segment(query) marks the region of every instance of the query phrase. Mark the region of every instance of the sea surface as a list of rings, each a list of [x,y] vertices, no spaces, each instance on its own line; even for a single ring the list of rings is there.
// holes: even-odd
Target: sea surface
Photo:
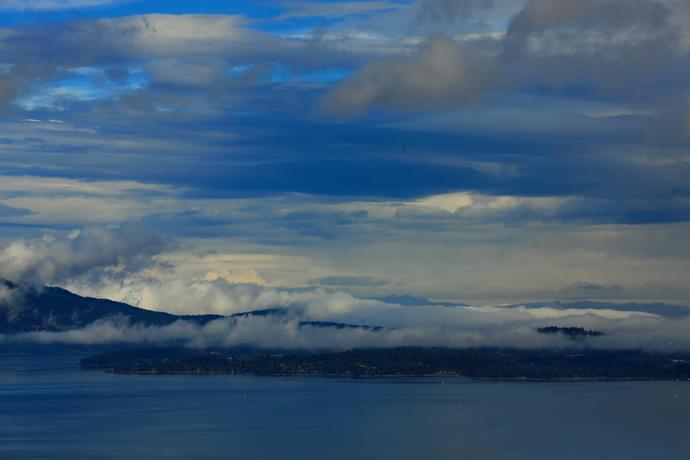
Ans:
[[[690,459],[690,382],[620,382],[542,383],[493,382],[441,378],[371,379],[282,378],[241,376],[194,376],[114,375],[95,370],[83,371],[78,367],[79,356],[0,357],[0,460],[27,459],[239,459],[531,459]]]

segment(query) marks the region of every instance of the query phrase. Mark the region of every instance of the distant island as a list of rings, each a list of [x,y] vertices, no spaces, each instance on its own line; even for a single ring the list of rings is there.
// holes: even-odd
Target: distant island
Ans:
[[[486,348],[459,349],[406,347],[402,348],[376,348],[334,352],[238,350],[197,350],[186,348],[156,348],[134,349],[102,353],[80,360],[83,369],[101,369],[116,373],[151,374],[248,374],[266,376],[390,377],[451,376],[486,379],[521,380],[595,380],[600,379],[643,380],[690,380],[690,355],[657,354],[638,351],[590,350],[527,350]]]
[[[540,327],[536,329],[541,334],[561,334],[571,339],[575,340],[582,339],[588,337],[598,337],[604,335],[604,333],[600,331],[586,329],[581,327],[568,327],[549,326],[545,327]]]

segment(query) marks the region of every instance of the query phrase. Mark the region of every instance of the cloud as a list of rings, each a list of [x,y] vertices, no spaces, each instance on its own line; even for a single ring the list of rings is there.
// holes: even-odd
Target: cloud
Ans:
[[[385,286],[390,284],[389,280],[383,278],[370,276],[327,276],[311,280],[310,284],[316,284],[324,286],[356,287],[372,287]]]
[[[350,16],[376,12],[387,11],[405,8],[403,4],[385,1],[345,1],[324,3],[311,1],[285,1],[280,4],[288,10],[277,16],[274,20],[281,21],[296,18],[310,18],[314,17],[325,18],[340,18]]]
[[[149,309],[180,314],[200,314],[204,313],[226,315],[260,309],[273,308],[291,308],[308,313],[311,318],[324,319],[350,315],[372,310],[390,308],[390,305],[373,300],[361,299],[340,291],[331,291],[320,288],[285,288],[233,283],[221,278],[199,279],[183,279],[179,277],[168,279],[152,279],[151,277],[134,275],[123,279],[104,276],[97,280],[92,279],[76,280],[66,286],[83,295],[111,298]]]
[[[39,239],[13,241],[0,249],[0,277],[17,281],[45,284],[62,282],[98,270],[107,270],[119,273],[125,273],[138,270],[152,263],[151,257],[161,251],[165,246],[165,242],[159,237],[148,232],[132,227],[118,228],[90,228],[75,231],[65,235],[49,236]]]
[[[623,28],[634,27],[641,27],[640,32],[651,31],[655,33],[664,33],[658,28],[666,23],[669,6],[679,2],[660,0],[585,0],[575,3],[562,0],[530,0],[525,6],[512,20],[509,26],[508,33],[510,37],[523,37],[529,35],[542,33],[549,30],[564,27],[580,27],[588,29],[597,29],[607,27]]]
[[[572,87],[577,87],[595,95],[600,94],[625,98],[648,99],[687,90],[688,71],[682,63],[687,60],[689,43],[683,31],[683,22],[687,20],[688,12],[682,2],[662,0],[588,0],[579,2],[532,0],[512,19],[505,37],[502,59],[510,64],[507,69],[514,83],[528,89],[538,85],[558,91]],[[646,91],[643,96],[638,95],[638,91]]]
[[[322,108],[326,113],[344,116],[357,116],[372,110],[437,111],[461,107],[491,93],[548,92],[567,94],[576,91],[595,97],[614,97],[624,100],[652,101],[668,105],[668,95],[686,94],[690,72],[685,64],[690,50],[690,42],[683,25],[690,15],[683,3],[670,0],[589,0],[574,2],[567,0],[531,0],[513,16],[504,35],[467,42],[458,42],[450,36],[432,38],[420,48],[415,57],[404,56],[370,64],[332,89],[323,100]],[[472,2],[436,2],[428,14],[452,18],[471,10]]]
[[[146,66],[154,80],[162,84],[179,83],[186,85],[206,84],[219,77],[233,65],[294,57],[296,53],[289,41],[276,38],[269,34],[248,29],[242,16],[216,15],[181,15],[149,14],[142,15],[90,20],[77,20],[20,27],[0,28],[0,60],[7,65],[0,89],[0,102],[8,102],[26,92],[32,92],[37,86],[73,76],[74,69],[94,66],[108,69]]]
[[[109,80],[124,85],[121,97],[130,101],[150,97],[173,97],[226,106],[235,98],[240,98],[236,87],[238,79],[231,71],[245,65],[262,74],[276,64],[296,71],[350,67],[372,53],[372,49],[359,51],[340,46],[340,40],[316,43],[310,36],[281,36],[253,28],[253,24],[242,15],[212,14],[150,14],[61,21],[0,27],[0,74],[5,74],[0,87],[0,102],[9,102],[55,86],[64,88],[81,68],[98,68],[112,76],[112,69],[143,70],[146,78],[127,84],[122,77]],[[113,88],[101,85],[98,89],[103,93],[113,92]],[[194,87],[206,90],[198,94],[190,91]]]
[[[433,298],[511,302],[556,297],[559,287],[584,279],[623,286],[626,298],[686,301],[689,287],[681,275],[688,271],[688,124],[687,32],[680,2],[637,1],[529,2],[495,0],[489,10],[479,1],[430,0],[374,17],[331,21],[328,30],[296,31],[239,16],[149,15],[101,19],[58,20],[6,24],[0,31],[0,86],[17,102],[2,119],[0,191],[3,241],[77,227],[136,221],[181,240],[189,254],[197,249],[265,256],[244,266],[243,276],[226,278],[296,287],[329,274],[373,275],[394,280],[401,290]],[[334,108],[335,114],[390,110],[375,119],[333,122],[316,118],[311,111],[335,81],[335,88],[349,88]],[[21,101],[59,88],[70,96],[87,87],[98,99],[71,98],[68,103],[28,108]],[[294,85],[301,63],[322,70],[334,63],[330,80]],[[194,256],[178,264],[189,278],[228,272],[224,260],[193,274]],[[422,28],[399,25],[426,5],[438,7]],[[347,289],[365,295],[387,295],[388,289],[364,286]],[[475,75],[474,57],[488,64],[489,79]],[[525,12],[519,17],[495,12],[508,2]],[[455,83],[457,73],[477,85],[466,92]],[[415,111],[459,110],[430,116],[423,124]],[[358,67],[368,78],[348,77]],[[448,37],[424,35],[443,30]],[[317,18],[299,24],[322,24]]]
[[[335,87],[323,100],[322,109],[325,113],[342,116],[350,116],[362,114],[372,108],[388,108],[404,110],[446,109],[475,100],[491,85],[494,78],[492,67],[484,57],[467,48],[460,48],[455,41],[446,37],[438,37],[430,40],[419,51],[415,56],[399,60],[393,59],[370,64],[356,74]]]
[[[422,0],[415,3],[415,15],[413,21],[416,25],[429,26],[439,25],[454,26],[457,31],[457,25],[472,22],[484,28],[489,27],[489,23],[506,14],[505,10],[512,12],[515,8],[519,8],[528,0]]]
[[[5,205],[0,203],[0,218],[5,217],[26,216],[24,215],[32,214],[30,210],[23,208],[18,208],[10,206]]]
[[[610,285],[588,282],[577,282],[568,286],[567,286],[559,291],[564,298],[589,299],[620,298],[624,296],[624,291],[623,287],[617,284]]]
[[[227,66],[226,62],[220,59],[207,58],[205,59],[181,59],[170,58],[166,59],[154,60],[144,67],[152,79],[158,83],[187,86],[208,86],[216,82],[222,78]]]
[[[80,66],[105,64],[110,65],[141,59],[196,57],[234,57],[249,56],[251,52],[264,56],[273,50],[261,50],[260,45],[272,41],[269,35],[247,29],[242,16],[218,15],[184,15],[148,14],[121,17],[69,21],[52,24],[0,29],[0,55],[9,62],[22,62],[28,64],[37,64],[42,57],[44,65]]]
[[[16,296],[19,295],[19,290],[15,288],[11,285],[8,285],[4,280],[0,280],[0,304],[10,305],[16,303]]]
[[[0,10],[39,11],[48,11],[74,9],[94,7],[116,4],[130,3],[138,0],[3,0],[0,4]]]
[[[0,338],[0,342],[15,342],[29,342],[43,344],[52,344],[56,343],[89,345],[102,344],[170,344],[193,339],[198,335],[200,329],[196,323],[185,321],[178,321],[164,327],[148,327],[140,325],[132,325],[124,318],[114,318],[105,320],[100,320],[82,328],[58,332],[43,331],[6,335]]]
[[[201,325],[183,320],[162,328],[130,324],[121,318],[104,319],[83,328],[59,332],[36,332],[0,337],[0,343],[20,342],[92,344],[130,343],[137,344],[171,344],[198,347],[252,346],[269,348],[346,349],[361,347],[428,346],[467,347],[496,346],[526,348],[573,346],[565,337],[540,335],[536,331],[538,327],[553,325],[582,327],[603,331],[605,336],[577,345],[607,348],[644,348],[654,350],[690,350],[690,339],[687,335],[690,315],[682,315],[680,307],[637,304],[614,305],[598,304],[528,304],[521,306],[461,306],[443,305],[403,306],[391,301],[362,298],[337,290],[318,288],[287,288],[233,283],[217,276],[186,279],[178,272],[141,271],[153,263],[162,246],[161,239],[132,229],[91,229],[55,239],[15,242],[0,250],[0,267],[14,270],[15,278],[30,280],[67,280],[66,286],[82,295],[111,298],[155,310],[184,314],[212,313],[225,315],[267,308],[285,308],[285,314],[220,319]],[[574,298],[581,294],[613,295],[621,287],[580,282],[561,290]],[[377,279],[365,276],[323,277],[322,284],[349,286],[377,284]],[[332,321],[349,324],[382,326],[384,330],[323,328],[316,325],[303,325],[300,321]],[[11,315],[13,304],[18,304],[9,289],[0,282],[0,302]]]
[[[545,308],[527,309],[492,307],[469,307],[455,308],[426,306],[422,308],[413,307],[377,309],[368,316],[369,324],[374,321],[385,329],[320,327],[316,324],[299,324],[301,320],[310,318],[309,311],[291,310],[286,315],[268,316],[252,316],[218,319],[202,325],[187,321],[178,321],[167,326],[151,327],[130,324],[121,318],[98,321],[84,328],[58,332],[42,331],[0,336],[0,343],[29,342],[47,344],[59,343],[76,344],[114,344],[118,343],[168,345],[172,344],[199,348],[249,346],[263,348],[308,349],[331,349],[342,350],[367,347],[432,346],[454,347],[571,348],[581,347],[626,349],[635,348],[657,351],[690,351],[690,339],[687,334],[690,318],[667,320],[654,315],[629,312],[598,310],[562,310]],[[606,335],[581,342],[573,342],[562,336],[539,334],[536,328],[548,325],[576,326],[603,331]]]
[[[690,339],[676,323],[690,324],[690,315],[681,315],[682,308],[653,304],[531,304],[520,306],[402,306],[395,303],[361,298],[339,291],[310,288],[296,289],[233,283],[220,279],[183,281],[179,277],[165,281],[137,276],[115,282],[101,279],[100,283],[71,287],[81,294],[99,297],[106,296],[152,309],[179,313],[202,313],[229,314],[269,308],[285,308],[285,315],[253,316],[218,320],[203,326],[185,326],[183,334],[175,335],[177,328],[146,331],[119,326],[125,341],[168,341],[175,337],[187,345],[200,347],[245,345],[263,347],[348,349],[353,347],[412,346],[496,346],[517,347],[572,346],[567,340],[553,341],[535,333],[538,327],[551,325],[583,327],[602,331],[606,336],[584,345],[608,348],[634,348],[638,345],[655,350],[690,349]],[[381,326],[385,329],[378,332],[366,329],[340,330],[300,326],[300,321],[315,321]],[[55,340],[63,336],[58,333],[45,335]],[[598,290],[589,282],[587,290]],[[108,337],[110,333],[93,335]]]
[[[6,105],[13,100],[16,96],[18,91],[19,85],[18,81],[13,77],[8,76],[10,75],[3,75],[3,79],[0,82],[0,108]]]

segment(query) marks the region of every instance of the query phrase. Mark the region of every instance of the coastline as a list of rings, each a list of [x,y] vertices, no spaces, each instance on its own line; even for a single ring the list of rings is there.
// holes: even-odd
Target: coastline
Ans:
[[[275,378],[294,378],[335,379],[358,380],[421,379],[440,379],[473,381],[477,382],[546,383],[631,382],[690,382],[690,379],[670,378],[657,377],[653,378],[645,377],[622,377],[618,378],[606,377],[579,377],[545,378],[523,377],[508,377],[504,378],[492,377],[477,377],[458,374],[413,374],[405,375],[395,374],[365,375],[357,376],[349,374],[314,373],[273,373],[269,374],[255,373],[239,373],[196,371],[162,371],[91,368],[87,367],[81,369],[93,371],[100,370],[107,374],[128,375],[158,375],[162,376],[169,375],[212,376],[245,376]]]

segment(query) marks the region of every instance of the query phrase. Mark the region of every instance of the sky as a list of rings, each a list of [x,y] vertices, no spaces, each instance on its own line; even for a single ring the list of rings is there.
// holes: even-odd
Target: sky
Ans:
[[[232,1],[0,0],[0,277],[32,283],[64,286],[83,294],[104,296],[159,310],[229,313],[287,301],[296,293],[328,297],[328,312],[359,299],[400,294],[479,305],[555,300],[662,301],[690,306],[690,3],[686,0],[590,0]]]

